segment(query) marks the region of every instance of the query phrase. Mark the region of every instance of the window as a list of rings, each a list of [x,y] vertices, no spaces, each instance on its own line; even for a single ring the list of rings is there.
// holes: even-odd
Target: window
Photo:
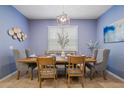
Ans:
[[[56,26],[49,26],[48,29],[48,50],[62,50],[62,49],[59,43],[58,42],[59,37],[58,39],[58,32],[61,36],[61,33],[65,33],[63,34],[68,37],[69,41],[67,46],[65,46],[64,50],[67,51],[77,51],[78,49],[78,27],[76,26],[62,26],[64,27]]]

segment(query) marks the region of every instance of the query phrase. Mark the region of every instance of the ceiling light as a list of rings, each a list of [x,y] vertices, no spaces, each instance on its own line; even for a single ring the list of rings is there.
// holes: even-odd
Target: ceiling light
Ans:
[[[70,19],[68,15],[64,12],[64,5],[63,7],[63,13],[61,15],[57,16],[57,23],[61,25],[71,24],[70,23]]]

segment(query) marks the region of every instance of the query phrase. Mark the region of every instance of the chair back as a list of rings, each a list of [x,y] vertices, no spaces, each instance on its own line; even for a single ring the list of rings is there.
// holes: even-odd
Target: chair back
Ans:
[[[20,58],[25,58],[26,57],[25,53],[21,52],[17,49],[13,49],[13,53],[15,61],[17,70],[21,71],[25,70],[23,71],[28,70],[28,65],[24,63],[18,62],[16,60]]]
[[[97,58],[96,56],[97,63],[99,63],[103,62],[103,59],[104,55],[103,57],[104,49],[98,49]]]
[[[30,50],[29,49],[25,49],[25,52],[27,59],[30,55]]]
[[[55,66],[55,57],[41,57],[37,58],[38,69],[39,77],[40,78],[54,78],[55,76],[56,71]]]
[[[19,50],[15,49],[13,49],[14,60],[15,59],[16,61],[19,57],[20,59],[20,54]]]
[[[30,49],[25,49],[25,53],[27,58],[31,56],[33,53]]]
[[[37,60],[38,64],[43,65],[54,65],[55,63],[55,58],[53,57],[38,57]]]
[[[110,50],[108,49],[101,49],[103,50],[99,49],[98,48],[97,60],[96,65],[96,69],[102,70],[106,69],[107,65],[110,52]],[[100,52],[101,51],[103,52]]]
[[[69,63],[68,68],[71,69],[69,68],[74,69],[75,69],[79,67],[79,66],[82,67],[83,66],[84,68],[84,65],[81,64],[84,64],[85,58],[85,56],[70,56],[68,57]]]
[[[93,54],[91,55],[95,58],[97,58],[98,50],[99,49],[93,49]]]
[[[24,51],[20,51],[17,49],[13,49],[13,54],[15,59],[24,58],[26,58],[26,53],[25,55]]]
[[[98,49],[97,58],[96,56],[97,63],[106,62],[108,59],[109,54],[110,50],[108,49]]]
[[[108,62],[110,51],[110,49],[104,49],[103,58],[104,69],[105,68],[106,68]]]

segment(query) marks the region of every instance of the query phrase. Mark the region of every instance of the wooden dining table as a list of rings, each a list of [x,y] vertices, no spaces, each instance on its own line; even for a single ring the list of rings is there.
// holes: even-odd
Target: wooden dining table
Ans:
[[[66,65],[68,64],[68,60],[67,57],[65,57],[57,56],[56,59],[56,63],[54,64],[59,65],[64,65],[65,67],[65,73],[66,71]],[[37,63],[37,57],[31,57],[27,58],[23,58],[15,60],[18,62],[27,63]],[[96,63],[96,59],[92,57],[85,57],[85,64],[88,63],[94,63],[95,64]],[[84,72],[86,72],[86,67],[84,65]],[[31,79],[33,79],[33,75],[32,74]],[[41,57],[42,57],[42,56],[41,55]]]
[[[37,61],[37,57],[30,57],[28,58],[23,58],[15,60],[18,62],[29,63],[36,63]],[[56,57],[56,64],[63,64],[68,63],[68,61],[67,57],[63,57],[59,56],[61,57]],[[96,61],[96,59],[92,57],[86,57],[85,59],[85,63],[95,63]]]

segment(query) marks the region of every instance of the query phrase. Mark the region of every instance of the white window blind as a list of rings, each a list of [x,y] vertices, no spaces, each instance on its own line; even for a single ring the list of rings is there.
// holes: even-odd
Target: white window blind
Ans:
[[[58,41],[58,37],[57,33],[60,33],[60,35],[62,31],[65,35],[68,35],[69,42],[67,46],[65,46],[64,50],[69,51],[77,51],[78,49],[78,27],[76,26],[63,26],[63,28],[59,26],[48,26],[48,50],[62,50],[60,44],[56,41]]]

